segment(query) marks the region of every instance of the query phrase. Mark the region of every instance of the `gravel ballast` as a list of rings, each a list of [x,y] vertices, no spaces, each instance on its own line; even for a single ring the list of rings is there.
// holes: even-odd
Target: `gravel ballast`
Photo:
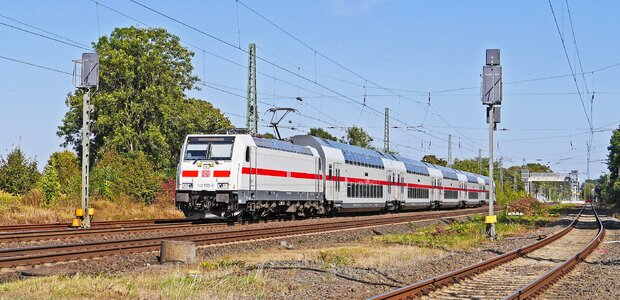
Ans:
[[[606,231],[606,235],[603,241],[593,253],[580,263],[570,272],[561,279],[541,296],[540,299],[620,299],[620,284],[618,281],[620,277],[620,220],[612,217],[604,210],[599,212]]]

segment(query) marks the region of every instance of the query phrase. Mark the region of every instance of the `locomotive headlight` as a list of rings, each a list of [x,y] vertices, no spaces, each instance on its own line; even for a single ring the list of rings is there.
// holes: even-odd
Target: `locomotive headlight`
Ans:
[[[229,184],[227,183],[218,183],[218,188],[223,189],[228,189]]]
[[[193,183],[182,183],[181,186],[182,189],[192,189],[193,187]]]

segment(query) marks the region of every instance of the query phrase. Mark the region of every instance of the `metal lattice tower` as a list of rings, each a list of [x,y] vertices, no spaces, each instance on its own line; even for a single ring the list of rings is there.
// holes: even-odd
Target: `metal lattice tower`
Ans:
[[[500,156],[499,162],[500,180],[500,189],[503,193],[504,189],[504,180],[503,163],[503,156]]]
[[[256,74],[256,46],[253,42],[249,46],[248,76],[247,97],[246,127],[251,134],[258,134],[258,104],[257,97]]]
[[[452,138],[451,133],[448,137],[448,166],[452,167],[453,164],[452,159]]]
[[[385,109],[385,113],[384,132],[384,150],[385,152],[389,152],[390,151],[389,144],[390,135],[389,130],[389,109],[387,106]]]
[[[478,166],[479,170],[478,173],[481,174],[482,174],[482,149],[479,148],[478,155]]]
[[[91,95],[98,89],[99,83],[99,57],[97,53],[83,53],[82,60],[74,60],[73,84],[83,91],[82,124],[82,174],[81,197],[81,215],[76,212],[76,216],[82,218],[80,226],[83,228],[90,228],[92,215],[89,206],[89,184],[90,162],[90,139],[92,132],[91,116],[94,111],[94,107],[91,103]]]

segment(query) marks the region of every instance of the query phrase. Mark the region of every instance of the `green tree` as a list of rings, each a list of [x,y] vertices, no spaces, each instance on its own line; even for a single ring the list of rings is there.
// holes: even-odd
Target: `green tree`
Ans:
[[[365,148],[372,148],[370,143],[374,140],[373,139],[365,130],[359,127],[351,127],[347,129],[347,142],[348,144]]]
[[[267,139],[276,139],[278,138],[274,135],[270,133],[266,133],[262,134],[258,134],[257,137]]]
[[[80,161],[75,153],[68,150],[54,152],[51,156],[46,167],[49,166],[53,167],[56,171],[60,188],[60,192],[65,195],[75,197],[79,196],[81,191],[81,170]]]
[[[582,184],[581,189],[581,199],[587,199],[594,198],[593,190],[594,190],[597,184],[597,180],[594,180],[588,179]]]
[[[443,166],[447,166],[448,162],[445,160],[441,158],[439,158],[434,155],[425,155],[422,159],[423,162],[425,162],[436,165]]]
[[[620,127],[614,131],[610,139],[610,144],[608,147],[609,154],[608,155],[608,169],[610,173],[601,177],[598,181],[596,192],[600,199],[616,206],[620,206],[620,131]]]
[[[20,195],[24,194],[33,188],[38,181],[41,175],[37,169],[37,162],[35,159],[27,158],[19,146],[16,147],[7,154],[6,158],[0,156],[0,190],[16,195]]]
[[[93,122],[92,157],[96,160],[107,150],[123,153],[139,151],[144,153],[157,169],[172,173],[177,162],[179,150],[184,136],[190,133],[210,133],[222,128],[232,127],[230,121],[208,102],[186,97],[185,92],[194,88],[199,79],[192,74],[193,68],[191,62],[194,53],[181,46],[179,37],[175,36],[160,28],[117,28],[108,36],[101,37],[93,46],[100,58],[100,84],[98,90],[90,100],[96,106],[92,116]],[[77,90],[67,96],[66,103],[69,108],[57,133],[64,140],[63,146],[71,145],[81,155],[82,100],[83,90]]]
[[[608,155],[608,169],[610,172],[610,182],[616,182],[620,176],[620,127],[614,131],[610,139],[610,144],[608,147],[609,154]]]
[[[328,132],[325,130],[321,128],[311,128],[307,135],[309,135],[317,137],[328,140],[336,141],[339,139]]]
[[[43,194],[45,198],[47,205],[52,205],[61,195],[61,185],[59,179],[59,175],[57,170],[53,165],[48,164],[44,169],[43,173],[39,182],[39,187]]]

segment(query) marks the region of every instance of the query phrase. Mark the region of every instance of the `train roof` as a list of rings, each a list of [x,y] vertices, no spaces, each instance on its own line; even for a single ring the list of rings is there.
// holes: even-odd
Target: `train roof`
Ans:
[[[377,166],[384,167],[383,159],[388,159],[403,162],[408,172],[425,175],[430,175],[430,168],[435,169],[441,172],[443,178],[454,180],[459,180],[457,173],[466,176],[468,182],[474,183],[478,183],[478,178],[483,179],[486,184],[490,183],[488,177],[468,172],[431,164],[401,156],[385,153],[381,151],[360,147],[339,142],[308,135],[292,136],[293,141],[297,137],[306,138],[310,138],[317,142],[319,145],[338,149],[342,151],[345,161]]]
[[[453,169],[437,165],[429,164],[428,165],[430,166],[441,171],[443,176],[443,178],[447,179],[458,180],[458,177],[456,171]]]
[[[345,161],[358,163],[364,165],[368,165],[380,167],[384,167],[383,159],[389,159],[389,157],[385,154],[379,151],[356,146],[351,145],[335,141],[314,137],[314,138],[320,145],[335,148],[341,150],[345,159]]]
[[[275,139],[267,139],[255,137],[252,137],[257,147],[272,149],[290,152],[308,155],[313,155],[311,150],[308,147],[296,145],[289,142]]]
[[[454,170],[464,175],[467,177],[467,181],[471,183],[479,183],[478,180],[479,175],[469,172],[456,169]]]
[[[409,172],[417,174],[428,175],[430,174],[428,167],[424,162],[418,161],[408,158],[400,156],[394,156],[395,159],[404,163],[407,170]]]

